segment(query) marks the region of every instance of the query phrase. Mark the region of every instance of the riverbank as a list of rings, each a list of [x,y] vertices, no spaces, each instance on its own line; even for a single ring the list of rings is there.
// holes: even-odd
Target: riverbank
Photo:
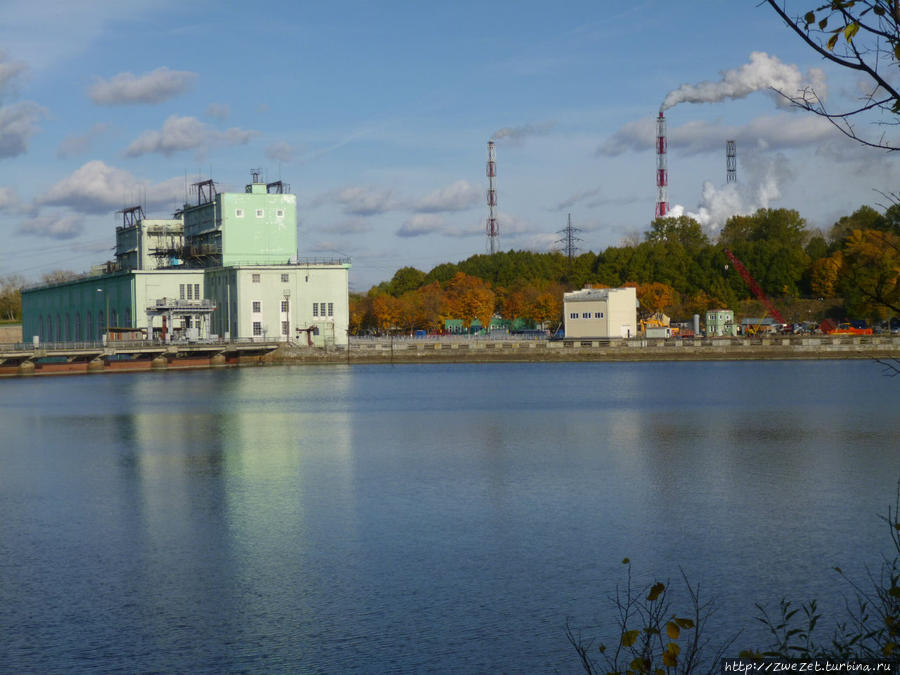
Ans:
[[[496,362],[611,361],[671,361],[801,359],[900,359],[900,336],[774,336],[759,338],[658,339],[603,339],[566,341],[465,339],[453,338],[421,339],[385,339],[351,340],[350,348],[314,349],[285,345],[260,359],[260,363],[338,363]]]

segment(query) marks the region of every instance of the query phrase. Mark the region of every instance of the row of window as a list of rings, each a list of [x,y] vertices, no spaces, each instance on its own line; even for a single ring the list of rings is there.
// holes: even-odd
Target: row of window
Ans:
[[[254,337],[262,336],[263,334],[262,322],[252,322],[252,333]],[[281,336],[289,336],[289,321],[281,321]],[[318,335],[318,328],[313,328],[313,334]]]
[[[244,209],[237,208],[239,209],[235,209],[235,217],[240,218],[244,218]],[[277,218],[284,218],[284,209],[276,209],[275,214]],[[264,209],[256,209],[255,212],[257,218],[263,218],[265,214],[264,213]]]
[[[261,283],[261,273],[252,273],[252,283]],[[289,275],[286,273],[282,273],[280,278],[282,283],[289,283]]]
[[[91,331],[94,326],[92,312],[87,312],[84,316],[84,322],[82,322],[82,315],[78,314],[71,315],[67,313],[63,315],[57,314],[38,317],[38,334],[41,341],[53,341],[57,342],[91,340],[104,334],[107,328],[107,321],[104,313],[101,309],[96,316],[96,332]],[[119,317],[116,310],[110,310],[109,327],[118,327]],[[130,308],[125,310],[124,321],[124,327],[131,327],[131,317]]]
[[[332,317],[333,315],[333,302],[324,303],[326,302],[322,302],[320,303],[313,303],[313,316],[316,317],[320,316],[325,317],[325,316]]]
[[[179,284],[179,296],[181,300],[197,300],[201,299],[200,284]]]
[[[571,312],[569,318],[572,319],[589,319],[593,318],[596,319],[600,319],[604,318],[604,312],[596,312],[592,314],[591,312],[585,312],[580,314],[577,312]]]

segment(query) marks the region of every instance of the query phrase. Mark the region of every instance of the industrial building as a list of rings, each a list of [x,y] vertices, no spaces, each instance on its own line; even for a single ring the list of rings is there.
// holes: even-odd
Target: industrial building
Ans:
[[[723,309],[714,309],[706,312],[705,323],[705,333],[707,337],[736,336],[738,331],[738,326],[734,321],[734,314],[733,310]]]
[[[639,305],[634,287],[599,289],[588,288],[564,294],[564,317],[566,338],[588,338],[633,337],[637,336],[637,310]]]
[[[77,342],[126,337],[166,340],[240,339],[297,340],[306,345],[347,344],[349,316],[349,259],[298,259],[296,196],[280,181],[266,184],[256,171],[243,193],[218,192],[212,179],[192,185],[196,199],[167,220],[146,219],[140,206],[123,210],[122,225],[116,228],[116,259],[95,272],[73,280],[27,288],[22,291],[23,337],[28,342]]]

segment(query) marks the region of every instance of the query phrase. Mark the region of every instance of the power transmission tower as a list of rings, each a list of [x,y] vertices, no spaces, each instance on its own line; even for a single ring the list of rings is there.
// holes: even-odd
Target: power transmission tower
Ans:
[[[561,247],[568,260],[570,265],[577,254],[578,249],[575,242],[583,241],[576,235],[582,231],[572,225],[571,215],[569,212],[567,222],[567,227],[557,232],[563,236],[555,242]]]

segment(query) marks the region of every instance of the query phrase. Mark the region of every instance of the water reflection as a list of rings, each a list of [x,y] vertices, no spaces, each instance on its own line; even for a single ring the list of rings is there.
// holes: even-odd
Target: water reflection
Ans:
[[[577,669],[561,631],[567,615],[590,623],[620,577],[622,557],[631,556],[641,574],[671,577],[681,565],[718,599],[724,628],[745,624],[754,602],[798,588],[799,600],[833,592],[826,569],[877,551],[880,524],[874,516],[890,498],[900,469],[893,412],[897,383],[866,376],[866,363],[582,364],[274,368],[26,380],[0,384],[0,513],[0,624],[7,638],[0,648],[0,661],[27,671],[67,670],[75,664],[145,670],[376,670],[537,671]]]

